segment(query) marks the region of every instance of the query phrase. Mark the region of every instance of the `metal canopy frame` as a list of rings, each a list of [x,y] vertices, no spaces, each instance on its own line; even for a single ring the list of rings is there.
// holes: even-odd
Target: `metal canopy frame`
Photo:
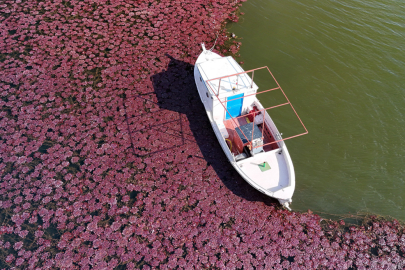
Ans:
[[[250,115],[253,115],[252,136],[252,140],[249,140],[240,127],[239,129],[245,138],[248,142],[251,148],[252,149],[276,143],[304,135],[308,134],[308,131],[295,109],[289,100],[285,93],[268,67],[266,66],[258,68],[242,72],[216,78],[210,79],[206,81],[212,92],[216,97],[229,115],[231,120],[232,120],[236,127],[241,126],[234,120],[236,119]],[[305,132],[282,139],[276,140],[272,142],[253,147],[253,132],[255,116],[260,112],[279,107],[284,106],[289,104],[305,130]],[[273,79],[276,83],[278,87],[259,92],[260,93],[255,93],[238,98],[233,99],[231,100],[221,101],[219,95],[221,80],[230,77],[237,76],[244,74],[252,73],[250,88],[253,88],[254,71],[263,69],[267,69]],[[276,90],[280,89],[287,101],[287,102],[266,108],[253,112],[243,115],[234,118],[231,114],[230,114],[225,105],[227,102],[232,101],[254,95],[256,95]],[[212,81],[219,80],[218,89],[217,94],[208,82]],[[262,140],[263,138],[264,127],[265,121],[265,115],[263,112],[263,117]]]

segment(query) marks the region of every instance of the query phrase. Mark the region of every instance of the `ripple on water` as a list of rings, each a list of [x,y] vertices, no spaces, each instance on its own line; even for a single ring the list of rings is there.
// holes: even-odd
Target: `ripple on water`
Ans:
[[[364,210],[405,220],[403,193],[405,189],[405,170],[403,166],[405,154],[405,56],[405,7],[402,1],[348,1],[318,1],[314,2],[290,0],[249,0],[241,9],[245,14],[239,23],[230,25],[231,31],[244,38],[240,53],[247,69],[267,65],[273,72],[301,116],[309,131],[308,135],[287,142],[296,169],[297,185],[293,206],[297,210],[311,209],[332,214],[345,214]]]

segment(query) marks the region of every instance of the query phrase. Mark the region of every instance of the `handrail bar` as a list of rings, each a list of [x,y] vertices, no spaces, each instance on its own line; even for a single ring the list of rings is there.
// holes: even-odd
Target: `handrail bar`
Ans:
[[[226,112],[230,117],[236,127],[239,127],[238,123],[235,122],[235,119],[249,115],[253,114],[254,118],[256,113],[262,111],[282,106],[289,104],[305,130],[305,132],[297,135],[291,136],[287,138],[264,144],[260,146],[254,147],[255,148],[271,144],[300,136],[307,134],[309,133],[298,114],[279,84],[274,76],[268,67],[262,67],[246,71],[234,74],[207,80],[205,81],[207,82],[215,80],[219,80],[219,84],[220,86],[221,79],[236,76],[247,73],[252,72],[252,85],[253,83],[253,71],[266,68],[278,86],[278,87],[270,89],[238,98],[230,99],[232,100],[221,101],[219,96],[219,92],[220,88],[218,88],[218,94],[215,94],[215,92],[212,88],[208,82],[207,84],[211,89],[214,94],[220,103],[224,108]],[[270,107],[263,109],[247,114],[239,116],[234,118],[229,112],[224,104],[224,103],[254,95],[260,94],[271,91],[280,89],[288,102]],[[247,137],[241,129],[240,130],[247,141],[249,142]],[[250,142],[251,147],[253,142]],[[252,139],[253,137],[253,131],[252,133]]]

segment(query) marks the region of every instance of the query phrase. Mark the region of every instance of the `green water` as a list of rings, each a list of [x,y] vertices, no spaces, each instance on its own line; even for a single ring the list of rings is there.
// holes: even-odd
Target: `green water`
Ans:
[[[346,0],[341,1],[265,0],[247,0],[239,10],[245,13],[238,23],[230,24],[228,29],[239,37],[243,37],[239,61],[244,61],[244,70],[262,66],[269,67],[294,106],[309,131],[308,135],[286,141],[291,156],[295,167],[296,185],[292,208],[299,211],[311,210],[324,216],[338,218],[345,215],[360,212],[368,212],[396,218],[405,221],[405,36],[405,5],[403,1],[370,0],[366,1]],[[280,132],[296,124],[286,118],[279,126]],[[260,98],[264,103],[271,97]]]

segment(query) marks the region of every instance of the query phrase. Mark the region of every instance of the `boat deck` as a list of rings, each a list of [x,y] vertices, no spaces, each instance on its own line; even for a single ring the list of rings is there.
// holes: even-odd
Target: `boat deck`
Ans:
[[[289,174],[285,157],[283,153],[280,154],[280,151],[276,150],[272,151],[261,153],[249,158],[242,160],[237,163],[240,168],[251,180],[261,187],[270,191],[274,192],[289,185]],[[265,161],[267,163],[264,167],[263,165]]]
[[[242,146],[237,147],[238,143],[238,141],[237,143],[238,138],[236,134],[236,129],[235,131],[236,126],[233,120],[230,119],[223,122],[226,129],[229,136],[227,139],[229,143],[230,140],[232,144],[232,147],[231,152],[235,155],[237,155],[242,152],[241,147]],[[263,144],[267,144],[275,141],[274,137],[271,134],[268,128],[265,128],[264,132],[263,133]],[[240,117],[234,119],[236,123],[240,126],[247,125],[248,121],[247,117]],[[266,152],[274,150],[279,148],[278,144],[274,142],[274,144],[265,145],[262,149]],[[259,124],[261,125],[258,125],[260,132],[263,128],[263,124]]]

